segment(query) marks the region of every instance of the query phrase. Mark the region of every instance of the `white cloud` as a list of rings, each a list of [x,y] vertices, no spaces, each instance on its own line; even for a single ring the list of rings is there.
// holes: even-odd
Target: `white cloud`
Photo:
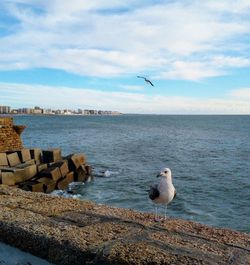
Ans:
[[[82,75],[109,76],[116,76],[140,72],[161,73],[161,77],[168,78],[195,80],[226,74],[232,68],[249,66],[249,58],[244,57],[244,50],[246,53],[250,46],[240,37],[250,33],[250,16],[249,1],[211,1],[207,2],[186,0],[182,1],[163,1],[156,4],[151,1],[129,1],[123,2],[115,0],[101,2],[96,0],[88,1],[72,0],[57,0],[53,1],[45,0],[8,0],[4,3],[0,3],[0,6],[14,18],[19,20],[14,33],[0,38],[0,69],[5,70],[39,67],[56,68]],[[235,56],[228,56],[227,52],[234,52]],[[28,5],[18,5],[19,2]]]
[[[250,59],[245,58],[241,57],[225,56],[215,56],[210,58],[203,58],[199,61],[176,61],[172,63],[167,71],[160,73],[157,77],[161,79],[167,79],[165,78],[174,79],[179,79],[195,81],[210,77],[221,76],[226,74],[227,69],[235,68],[233,69],[244,67],[250,67]]]
[[[133,91],[141,91],[145,88],[143,86],[135,85],[120,85],[119,87],[126,90]]]
[[[207,77],[212,77],[217,76],[223,74],[216,68],[212,67],[212,66],[205,63],[199,62],[189,62],[177,61],[172,64],[171,69],[162,74],[158,77],[163,79],[167,78],[172,79],[180,79],[196,81]]]
[[[86,108],[108,110],[117,110],[126,113],[145,113],[168,114],[250,114],[250,100],[236,97],[237,93],[232,93],[229,97],[222,99],[218,98],[208,99],[204,99],[192,97],[181,97],[154,95],[155,96],[144,95],[140,93],[118,92],[107,92],[85,88],[80,89],[69,87],[55,87],[36,85],[27,85],[0,83],[1,105],[10,105],[14,107],[32,107],[36,105],[43,107],[60,108]],[[247,94],[249,97],[249,89],[247,89]]]
[[[239,99],[244,101],[248,101],[249,105],[250,103],[250,88],[239,88],[241,89],[237,89],[230,91],[229,95],[234,98]]]

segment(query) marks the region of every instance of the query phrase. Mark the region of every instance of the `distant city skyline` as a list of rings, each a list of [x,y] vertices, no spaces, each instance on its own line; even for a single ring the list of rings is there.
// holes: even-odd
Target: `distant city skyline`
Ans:
[[[18,108],[14,108],[10,106],[4,106],[0,105],[0,115],[3,114],[47,114],[52,115],[50,114],[59,115],[121,115],[122,113],[112,110],[105,110],[85,109],[69,109],[65,108],[61,109],[41,108],[43,107],[35,106],[30,108],[24,107]]]
[[[35,105],[56,109],[66,108],[109,109],[125,113],[180,114],[250,114],[250,1],[240,0],[202,1],[180,0],[168,1],[164,0],[106,1],[102,2],[98,1],[62,0],[58,1],[40,0],[36,1],[26,0],[7,0],[0,2],[0,105],[9,105],[18,108],[24,106],[31,107]],[[153,83],[154,87],[144,81],[136,76],[145,76]]]

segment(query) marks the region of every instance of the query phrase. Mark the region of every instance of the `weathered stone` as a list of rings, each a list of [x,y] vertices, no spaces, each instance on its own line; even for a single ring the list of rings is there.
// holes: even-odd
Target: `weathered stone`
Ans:
[[[87,175],[92,175],[92,167],[89,165],[85,165],[85,169],[87,173]]]
[[[23,146],[22,147],[22,142],[20,136],[21,133],[25,127],[26,126],[21,126],[13,125],[13,118],[11,117],[2,116],[1,118],[0,116],[0,152],[4,152],[8,151],[21,149]]]
[[[55,191],[56,186],[56,182],[52,179],[44,177],[42,178],[37,179],[37,181],[43,183],[45,188],[44,191],[44,192],[49,193],[53,191],[54,189]]]
[[[8,185],[14,185],[25,181],[30,179],[35,176],[37,172],[36,167],[36,165],[20,165],[14,168],[2,168],[2,183]]]
[[[27,160],[24,164],[29,165],[35,165],[36,163],[37,162],[33,159],[29,159],[31,160]]]
[[[21,161],[23,163],[27,161],[31,160],[30,150],[28,149],[22,149],[18,151],[17,151],[19,158]]]
[[[32,193],[0,186],[0,241],[7,243],[45,259],[55,264],[65,265],[96,264],[128,264],[138,265],[143,264],[165,264],[197,265],[204,264],[224,265],[233,264],[250,264],[250,235],[243,233],[221,228],[214,228],[194,222],[171,218],[161,222],[153,222],[154,214],[137,212],[127,209],[121,209],[74,199],[67,199],[39,193]]]
[[[70,182],[69,181],[66,177],[64,178],[62,178],[58,180],[57,184],[57,188],[61,190],[66,190],[67,189]]]
[[[8,166],[8,162],[6,153],[0,153],[0,166]]]
[[[21,164],[15,167],[18,169],[21,168],[19,169],[24,169],[25,171],[25,180],[28,180],[34,177],[37,173],[37,166],[34,164],[29,164],[23,163],[25,164]]]
[[[32,148],[34,149],[30,149],[31,158],[35,160],[35,161],[40,163],[41,159],[41,153],[42,155],[41,149],[37,148]]]
[[[37,167],[37,171],[40,172],[43,170],[48,168],[47,164],[38,164]]]
[[[56,182],[54,181],[52,181],[49,183],[44,184],[46,188],[45,187],[45,192],[48,193],[50,193],[56,189]]]
[[[12,186],[10,185],[14,185],[16,184],[15,179],[14,173],[12,172],[3,172],[2,170],[1,175],[1,180],[2,184],[8,185]]]
[[[46,187],[43,183],[36,181],[28,181],[30,182],[26,182],[19,186],[23,189],[23,190],[35,192],[45,192],[46,188]]]
[[[9,162],[10,167],[14,167],[15,166],[21,164],[21,162],[17,153],[18,152],[12,152],[14,153],[7,154],[8,164]]]
[[[67,173],[66,176],[67,179],[69,183],[73,182],[74,180],[74,172],[70,171],[72,172]]]
[[[76,181],[83,182],[87,181],[88,177],[85,167],[82,165],[77,169],[75,169],[74,174],[74,180]]]
[[[43,150],[42,153],[42,157],[43,163],[49,163],[56,162],[62,159],[61,154],[61,149],[55,148],[56,149]]]
[[[68,165],[66,161],[64,160],[60,161],[59,161],[52,164],[51,167],[58,167],[61,173],[62,178],[63,177],[67,176],[66,175],[69,171]]]
[[[61,173],[58,167],[53,167],[55,168],[48,168],[43,170],[39,173],[39,177],[47,177],[53,179],[55,181],[59,180],[61,177]]]
[[[70,171],[74,171],[80,167],[80,166],[85,164],[86,162],[86,156],[85,158],[84,154],[72,154],[66,157],[66,158],[68,161],[68,166]]]

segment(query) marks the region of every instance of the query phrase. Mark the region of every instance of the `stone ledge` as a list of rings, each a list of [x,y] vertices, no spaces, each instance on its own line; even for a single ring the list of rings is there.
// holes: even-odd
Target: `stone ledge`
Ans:
[[[114,208],[85,201],[55,197],[46,194],[26,192],[18,189],[12,189],[0,184],[0,241],[4,242],[47,260],[55,264],[166,264],[250,264],[250,235],[226,229],[218,229],[193,222],[170,218],[160,224],[152,221],[154,215],[125,209]]]

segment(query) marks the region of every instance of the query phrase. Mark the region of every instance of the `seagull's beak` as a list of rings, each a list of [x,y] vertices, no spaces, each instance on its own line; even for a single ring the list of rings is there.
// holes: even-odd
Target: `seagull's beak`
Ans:
[[[162,176],[160,172],[159,174],[156,175],[157,178]]]

